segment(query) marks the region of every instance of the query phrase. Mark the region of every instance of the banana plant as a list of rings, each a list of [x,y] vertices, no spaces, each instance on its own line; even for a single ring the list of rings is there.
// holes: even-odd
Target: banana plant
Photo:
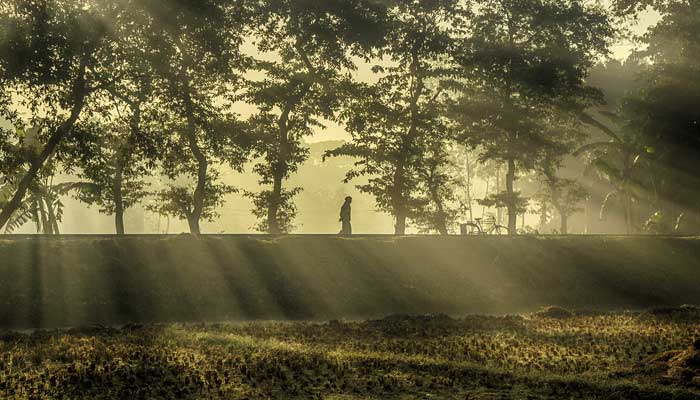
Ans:
[[[62,220],[65,206],[61,198],[75,191],[81,191],[96,190],[95,185],[83,182],[71,182],[53,183],[53,175],[49,176],[39,177],[30,185],[27,196],[20,206],[11,216],[3,231],[7,234],[14,233],[23,226],[31,222],[35,224],[37,233],[49,235],[56,235],[60,234],[59,224]],[[16,189],[17,180],[10,177],[5,179],[5,183],[0,188],[0,205],[7,201]],[[22,176],[23,171],[14,176],[18,177]]]
[[[647,154],[654,150],[645,146],[640,136],[630,132],[616,132],[590,114],[584,113],[581,117],[582,122],[595,128],[606,136],[609,140],[603,140],[587,144],[582,146],[573,153],[577,156],[587,155],[587,165],[585,173],[595,171],[612,186],[613,190],[606,194],[600,210],[600,218],[604,219],[615,201],[619,202],[623,209],[626,233],[630,234],[635,231],[633,214],[634,204],[638,202],[644,192],[640,181],[636,176],[646,158]],[[614,113],[600,112],[621,127],[625,122]]]

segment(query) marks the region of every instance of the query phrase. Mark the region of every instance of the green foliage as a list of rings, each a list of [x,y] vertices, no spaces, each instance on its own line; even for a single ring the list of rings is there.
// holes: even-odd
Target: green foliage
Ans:
[[[290,190],[286,189],[282,189],[278,196],[270,190],[263,191],[255,193],[249,192],[245,195],[252,199],[254,207],[252,211],[255,216],[259,219],[259,224],[254,227],[257,232],[276,232],[286,234],[291,233],[296,227],[294,220],[297,214],[297,209],[293,201],[294,196],[301,192],[302,188],[294,188]],[[269,226],[268,219],[269,205],[276,201],[277,207],[275,226],[274,230]],[[276,195],[277,197],[273,200]]]
[[[70,182],[54,183],[53,171],[47,170],[42,173],[43,176],[33,182],[29,189],[29,194],[20,207],[13,212],[4,229],[4,233],[14,233],[27,223],[33,222],[36,226],[36,232],[51,235],[60,235],[59,224],[62,220],[63,212],[65,206],[61,198],[74,192],[79,196],[96,190],[95,185],[85,182]],[[16,190],[18,175],[14,177],[8,177],[5,184],[0,187],[0,206],[4,205]]]
[[[584,155],[590,175],[581,178],[607,194],[600,200],[604,214],[619,203],[629,232],[647,230],[686,233],[699,227],[697,166],[700,89],[695,78],[700,72],[697,6],[690,0],[614,0],[607,9],[592,1],[518,0],[484,1],[430,0],[228,1],[220,0],[159,2],[139,0],[21,0],[0,2],[0,174],[4,184],[0,222],[4,226],[12,215],[29,217],[30,189],[51,174],[75,174],[93,186],[77,193],[79,199],[117,216],[147,198],[149,177],[166,178],[171,188],[149,200],[171,202],[154,208],[188,220],[192,233],[200,233],[199,220],[209,218],[231,190],[220,183],[214,170],[226,164],[239,173],[252,157],[261,188],[251,195],[261,229],[274,233],[289,232],[297,215],[293,198],[302,188],[285,188],[285,184],[309,158],[304,139],[328,127],[328,122],[342,124],[354,140],[326,155],[355,157],[356,162],[345,181],[360,181],[359,190],[374,196],[378,209],[395,217],[395,233],[405,233],[407,220],[423,232],[449,232],[457,215],[456,172],[445,154],[455,140],[478,154],[478,163],[504,167],[505,192],[486,194],[483,204],[508,210],[510,233],[516,232],[516,221],[532,192],[523,178],[533,171],[548,176],[538,201],[576,203],[584,196],[575,183],[556,174],[569,154]],[[627,62],[600,62],[627,25],[649,8],[662,16],[643,36],[635,38],[638,48]],[[371,80],[359,81],[358,62],[374,64]],[[245,122],[233,110],[244,102],[254,109]],[[564,215],[576,211],[578,204],[558,204]]]
[[[532,170],[545,159],[548,153],[559,146],[561,132],[571,125],[571,117],[601,100],[601,93],[585,84],[586,74],[600,55],[605,55],[615,32],[609,17],[601,8],[578,1],[566,3],[551,1],[504,1],[500,2],[485,2],[467,23],[467,35],[456,58],[464,67],[466,84],[462,96],[454,107],[453,114],[463,133],[461,141],[481,150],[480,159],[509,163],[510,181],[516,177],[516,168],[525,171]],[[510,187],[505,199],[509,212],[509,227],[513,232],[518,211],[518,197]]]
[[[700,22],[700,13],[693,2],[685,1],[661,2],[655,6],[663,18],[640,39],[640,50],[633,55],[646,67],[639,75],[639,87],[628,96],[624,103],[623,110],[628,123],[628,128],[634,132],[645,147],[643,157],[651,161],[651,184],[655,189],[652,202],[655,209],[673,219],[682,214],[692,215],[689,226],[697,227],[697,215],[698,181],[696,172],[698,167],[697,155],[700,148],[700,112],[696,106],[700,100],[700,86],[695,78],[700,72],[700,51],[697,27]]]
[[[378,77],[377,83],[357,85],[341,116],[354,141],[328,153],[328,156],[349,156],[357,158],[356,168],[347,174],[346,182],[362,176],[369,177],[368,183],[357,187],[362,191],[373,195],[379,209],[392,214],[396,220],[396,233],[404,234],[406,219],[416,215],[423,202],[417,190],[421,182],[422,156],[431,136],[445,140],[446,121],[442,113],[446,96],[446,89],[451,83],[455,71],[449,61],[449,53],[457,31],[455,27],[464,12],[458,1],[421,2],[399,1],[390,8],[390,29],[381,53],[387,61],[387,65],[375,66],[373,71]]]
[[[168,184],[166,189],[158,191],[154,194],[156,202],[146,205],[147,209],[161,215],[173,216],[179,219],[187,221],[191,221],[194,216],[195,205],[192,195],[192,189],[187,186],[181,186],[176,183]],[[237,192],[237,190],[229,185],[213,183],[218,174],[211,172],[202,195],[203,203],[201,212],[199,218],[206,221],[214,221],[219,215],[217,210],[224,204],[224,199],[226,195]]]
[[[350,77],[345,73],[357,69],[350,56],[367,57],[381,37],[384,8],[371,2],[354,0],[348,1],[314,2],[276,1],[260,4],[253,26],[259,40],[257,47],[261,53],[275,52],[280,61],[262,61],[254,63],[254,70],[264,73],[265,79],[250,82],[248,91],[243,98],[257,107],[258,112],[248,120],[254,137],[255,153],[264,160],[254,166],[254,170],[261,178],[259,183],[272,188],[250,196],[254,199],[254,214],[262,220],[258,228],[271,233],[290,232],[296,211],[292,198],[302,189],[285,190],[282,185],[308,157],[308,151],[303,144],[303,139],[313,134],[315,128],[324,128],[324,120],[336,120],[345,87],[349,85]]]

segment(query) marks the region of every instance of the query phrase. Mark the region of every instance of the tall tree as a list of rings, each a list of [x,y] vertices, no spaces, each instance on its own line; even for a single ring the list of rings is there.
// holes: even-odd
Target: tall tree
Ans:
[[[89,205],[96,205],[101,213],[114,216],[115,231],[118,236],[126,233],[124,218],[126,210],[137,205],[148,195],[148,185],[145,178],[151,175],[156,166],[155,144],[152,136],[144,135],[140,123],[135,121],[140,118],[137,110],[134,115],[131,110],[126,118],[134,121],[127,121],[121,116],[111,123],[83,123],[74,130],[75,134],[81,135],[81,139],[72,150],[73,156],[66,162],[71,171],[86,183],[77,194],[77,198]]]
[[[375,198],[379,209],[392,214],[395,219],[395,234],[402,235],[406,232],[407,220],[415,216],[422,203],[419,191],[421,176],[419,169],[422,164],[424,138],[437,132],[448,130],[440,111],[446,96],[446,82],[451,80],[453,71],[448,58],[456,32],[454,27],[465,12],[460,1],[454,0],[425,1],[402,0],[392,2],[390,29],[386,37],[387,43],[382,52],[384,66],[375,66],[373,70],[379,79],[373,84],[363,84],[349,101],[343,113],[343,118],[354,141],[328,153],[329,156],[350,156],[358,158],[355,169],[347,173],[346,182],[361,176],[369,176],[369,183],[359,186],[360,191],[372,194]]]
[[[0,117],[7,119],[16,127],[33,126],[42,126],[41,149],[35,157],[10,166],[12,173],[23,171],[11,195],[0,206],[0,228],[4,226],[21,205],[29,189],[46,163],[54,154],[86,110],[96,111],[89,101],[92,95],[100,91],[115,59],[109,51],[115,41],[106,24],[119,9],[119,5],[110,2],[53,0],[3,2],[0,18],[0,86],[2,93],[0,104]],[[12,137],[12,141],[22,144],[24,137]],[[15,102],[7,100],[12,94]],[[18,110],[29,110],[27,114]]]
[[[212,208],[221,204],[223,195],[231,192],[232,188],[216,182],[219,173],[211,166],[216,163],[228,163],[235,169],[241,169],[246,150],[236,141],[242,137],[235,116],[225,112],[224,100],[239,88],[241,72],[247,68],[248,61],[241,48],[246,32],[244,21],[248,13],[243,1],[210,0],[195,2],[169,2],[138,0],[133,3],[141,17],[138,23],[142,25],[146,40],[143,55],[154,69],[153,86],[162,107],[166,108],[161,125],[163,136],[161,140],[164,172],[170,178],[190,177],[195,188],[190,189],[189,179],[181,179],[179,183],[158,194],[163,203],[161,210],[187,220],[191,234],[201,234],[201,219],[214,216]]]
[[[424,199],[420,207],[416,210],[415,221],[421,230],[428,232],[437,232],[442,235],[448,235],[456,220],[458,211],[455,206],[456,198],[455,193],[456,179],[451,173],[453,168],[449,145],[449,141],[439,135],[429,135],[428,142],[421,146],[425,149],[420,165],[417,169],[420,180]],[[467,188],[468,194],[471,189]]]
[[[599,94],[584,83],[587,72],[598,57],[607,53],[610,41],[615,32],[611,24],[611,19],[603,9],[582,0],[563,2],[551,0],[505,0],[480,2],[467,26],[467,36],[457,57],[464,68],[467,85],[456,109],[456,120],[462,124],[464,142],[474,147],[480,146],[482,160],[494,160],[505,164],[507,171],[505,177],[505,191],[494,195],[491,200],[498,206],[507,208],[509,233],[516,234],[518,213],[523,212],[525,200],[515,188],[518,170],[532,170],[542,159],[546,149],[556,143],[556,139],[548,136],[552,131],[548,128],[560,113],[578,112],[590,102],[599,100]]]
[[[156,166],[156,133],[152,123],[162,115],[156,110],[163,105],[154,97],[153,82],[155,73],[145,52],[148,48],[147,34],[149,26],[142,22],[143,14],[138,7],[132,5],[117,14],[111,25],[112,31],[120,43],[112,49],[114,57],[126,62],[114,65],[111,75],[118,78],[110,81],[96,101],[109,112],[96,115],[80,124],[75,130],[71,156],[66,159],[66,166],[82,178],[92,183],[91,189],[78,192],[80,200],[92,205],[97,205],[102,213],[114,216],[115,230],[118,235],[125,235],[124,213],[143,199],[147,194],[144,176],[150,175]]]
[[[646,148],[646,157],[653,162],[654,181],[649,182],[657,197],[656,211],[664,215],[670,226],[678,225],[678,229],[696,233],[700,228],[700,205],[698,201],[700,182],[698,175],[700,148],[700,84],[697,77],[700,72],[700,33],[697,28],[700,23],[700,11],[696,2],[688,0],[668,1],[655,0],[642,3],[652,5],[663,17],[640,38],[640,50],[634,54],[646,68],[639,76],[640,88],[628,97],[623,108],[624,114],[629,123],[627,128],[640,133]],[[678,219],[680,224],[670,223]]]
[[[536,199],[540,204],[540,212],[542,212],[542,222],[546,223],[547,213],[549,206],[558,214],[559,220],[559,227],[558,232],[563,235],[569,234],[569,225],[568,221],[572,214],[582,210],[581,202],[587,198],[588,192],[585,188],[582,183],[574,179],[561,177],[556,170],[560,167],[560,160],[551,158],[542,164],[540,178],[542,186],[539,192],[535,195]]]
[[[320,2],[278,0],[261,3],[257,17],[258,50],[264,54],[274,54],[275,61],[259,61],[256,68],[265,74],[265,78],[251,83],[246,99],[258,108],[258,113],[252,116],[249,121],[257,140],[256,152],[264,161],[257,164],[254,169],[260,176],[260,184],[271,187],[258,193],[250,193],[255,205],[254,213],[262,220],[258,229],[275,234],[291,231],[296,210],[292,198],[303,189],[299,188],[286,189],[283,184],[309,156],[302,139],[313,134],[315,128],[323,128],[325,121],[334,120],[341,103],[341,94],[349,79],[349,73],[357,68],[351,57],[366,57],[376,42],[380,40],[385,8],[364,0],[339,0]]]
[[[586,155],[586,173],[594,171],[613,188],[606,195],[601,205],[600,218],[604,219],[616,201],[621,206],[625,223],[625,233],[630,234],[637,230],[640,225],[636,223],[636,218],[634,214],[635,204],[641,200],[642,192],[641,167],[648,149],[642,136],[624,126],[625,122],[614,114],[608,114],[609,118],[615,120],[612,126],[617,126],[618,131],[613,130],[599,117],[595,119],[585,114],[581,118],[602,133],[607,140],[598,140],[585,144],[575,151],[573,155]]]

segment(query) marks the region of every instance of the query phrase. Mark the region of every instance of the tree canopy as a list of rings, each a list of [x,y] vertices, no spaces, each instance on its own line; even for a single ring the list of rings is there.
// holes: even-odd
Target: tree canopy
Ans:
[[[59,233],[65,197],[71,196],[114,217],[115,232],[125,234],[124,213],[139,208],[184,220],[193,235],[203,232],[202,222],[214,221],[240,187],[230,176],[253,172],[259,185],[242,191],[251,203],[257,231],[278,234],[293,232],[298,224],[296,200],[305,188],[292,182],[309,157],[309,141],[335,125],[349,136],[347,141],[325,155],[352,159],[344,178],[375,202],[376,209],[393,217],[395,235],[416,232],[457,233],[459,223],[474,222],[476,202],[484,214],[506,212],[510,234],[524,231],[524,218],[537,202],[541,221],[550,221],[557,211],[562,234],[572,230],[570,217],[584,208],[586,215],[616,214],[624,220],[625,232],[691,232],[700,227],[698,180],[700,86],[695,78],[700,72],[699,12],[690,0],[615,0],[607,8],[594,1],[518,0],[386,0],[233,0],[177,1],[141,0],[20,0],[0,2],[0,226],[10,231],[32,221],[41,233]],[[610,61],[612,46],[627,33],[625,27],[650,9],[662,16],[642,35],[627,38],[637,46],[627,61]],[[588,213],[593,206],[604,212]]]

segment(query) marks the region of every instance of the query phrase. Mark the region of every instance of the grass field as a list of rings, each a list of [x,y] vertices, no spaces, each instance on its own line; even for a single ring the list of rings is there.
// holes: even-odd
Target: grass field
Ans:
[[[700,394],[700,357],[696,352],[680,364],[667,361],[677,354],[668,351],[687,349],[700,335],[700,313],[696,307],[634,313],[562,315],[558,313],[503,317],[469,316],[458,320],[443,316],[406,317],[398,316],[360,322],[334,321],[323,323],[288,322],[281,323],[129,325],[118,328],[97,327],[62,331],[36,331],[30,334],[8,333],[0,335],[0,397],[4,399],[256,399],[279,398],[318,399],[580,399],[697,399]]]

